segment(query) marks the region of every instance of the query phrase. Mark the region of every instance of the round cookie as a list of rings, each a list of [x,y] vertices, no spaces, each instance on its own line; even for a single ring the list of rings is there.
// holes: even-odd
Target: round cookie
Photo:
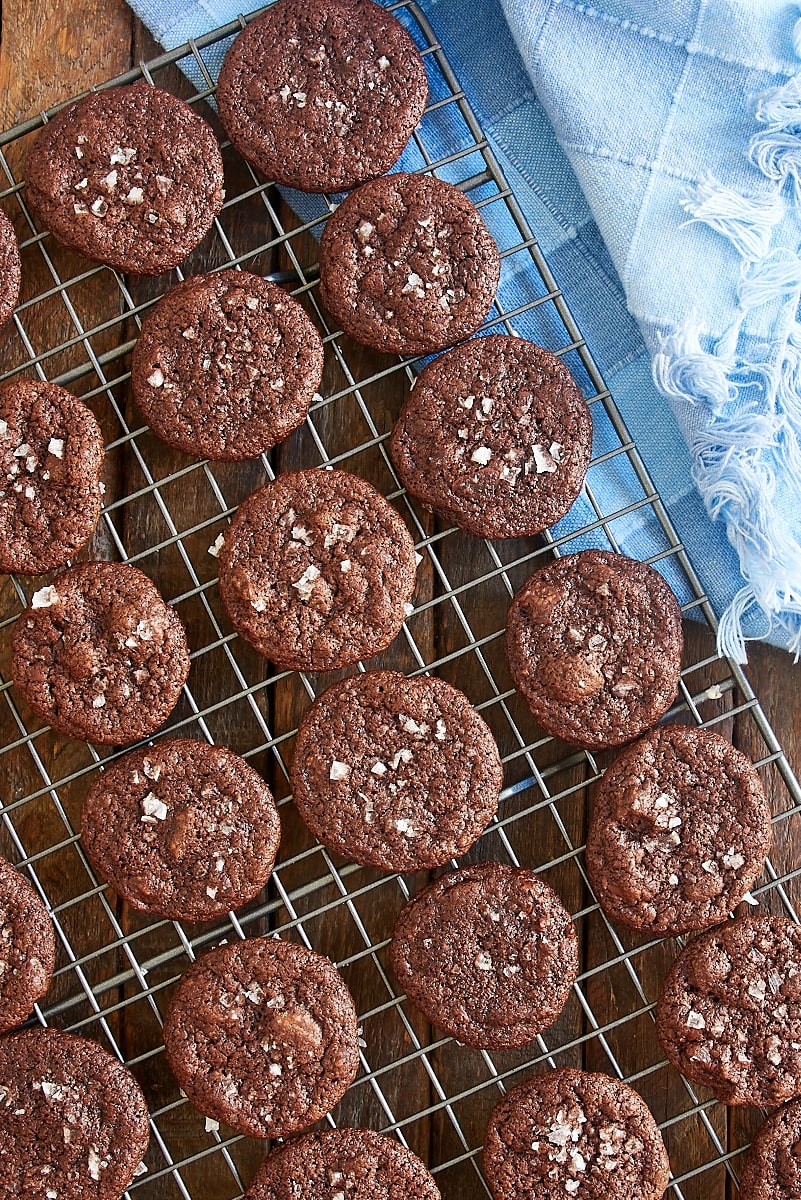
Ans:
[[[4,212],[0,211],[0,330],[4,327],[11,318],[18,301],[21,279],[21,260],[18,242],[14,226]]]
[[[164,1025],[165,1053],[180,1086],[199,1111],[246,1135],[261,1138],[283,1137],[311,1126],[341,1099],[357,1073],[359,1060],[356,1010],[350,993],[330,960],[304,947],[274,938],[256,938],[217,947],[187,969],[172,998]]]
[[[39,574],[63,565],[91,538],[101,514],[103,486],[104,443],[102,433],[91,411],[75,396],[55,384],[37,380],[17,380],[0,385],[0,571],[8,573]]]
[[[586,845],[586,868],[600,904],[611,920],[656,935],[676,935],[705,928],[725,920],[747,894],[762,869],[771,841],[771,812],[755,768],[745,756],[716,732],[695,727],[673,725],[658,727],[624,749],[605,774],[597,789]]]
[[[34,713],[64,735],[99,744],[118,745],[148,736],[162,725],[176,704],[189,670],[189,653],[183,624],[149,578],[136,568],[122,563],[90,562],[70,568],[34,594],[30,606],[16,622],[12,639],[11,673],[14,684]]]
[[[183,739],[166,739],[149,748],[137,750],[110,764],[93,782],[84,798],[81,816],[81,841],[97,873],[133,906],[173,920],[209,921],[243,905],[263,888],[272,871],[280,838],[280,820],[271,792],[259,775],[241,757],[224,747]]]
[[[743,916],[708,930],[689,942],[674,963],[663,984],[656,1007],[656,1031],[668,1059],[687,1078],[710,1089],[725,1104],[776,1105],[801,1094],[801,1041],[797,1040],[801,1026],[801,928],[788,919],[776,916]]]
[[[39,132],[26,162],[26,196],[39,223],[62,244],[88,258],[136,274],[159,274],[181,263],[206,235],[223,203],[223,172],[220,148],[209,125],[187,103],[143,81],[94,92],[59,111]]]
[[[220,73],[217,94],[220,117],[233,145],[271,180],[309,192],[340,192],[388,171],[402,151],[424,111],[429,89],[424,64],[409,34],[391,13],[369,0],[325,0],[310,7],[305,0],[281,0],[241,31],[227,54]]]
[[[394,1139],[368,1129],[329,1129],[324,1131],[305,1134],[272,1151],[263,1162],[245,1195],[244,1200],[318,1200],[346,1196],[355,1200],[442,1200],[433,1178],[420,1159]]]
[[[463,1043],[476,1048],[503,1049],[524,1046],[555,1021],[565,1006],[578,972],[578,938],[572,921],[557,894],[531,870],[510,867],[496,861],[465,866],[434,881],[404,906],[395,925],[390,950],[392,969],[411,1002],[435,1025]]]
[[[500,260],[497,247],[475,206],[455,186],[431,176],[396,173],[368,182],[349,194],[327,221],[320,243],[320,297],[328,312],[347,334],[376,350],[417,356],[443,349],[476,331],[491,307],[500,276]]]
[[[567,1196],[585,1197],[589,1200],[661,1200],[669,1181],[669,1161],[662,1137],[650,1111],[638,1093],[626,1084],[604,1074],[563,1068],[537,1076],[511,1089],[493,1110],[488,1125],[483,1154],[484,1170],[495,1200],[563,1200]]]
[[[304,421],[323,375],[323,349],[321,337],[300,304],[275,284],[259,276],[233,269],[191,277],[176,286],[160,299],[145,320],[131,360],[133,396],[148,424],[166,443],[189,454],[220,460],[253,459],[286,437]]]
[[[531,576],[516,593],[507,617],[506,652],[513,681],[540,725],[549,733],[573,745],[597,749],[626,743],[657,723],[672,705],[678,690],[683,639],[680,607],[667,582],[649,565],[605,550],[586,550],[557,559]]]
[[[294,801],[305,823],[324,845],[353,861],[399,872],[437,867],[466,852],[496,814],[504,771],[492,732],[464,695],[445,681],[425,676],[409,678],[397,672],[375,671],[355,675],[331,687],[317,699],[300,723],[290,772]]]
[[[442,517],[477,537],[495,538],[530,537],[552,525],[567,512],[583,487],[592,449],[592,418],[580,390],[561,359],[531,342],[502,334],[475,338],[447,352],[428,365],[418,377],[393,430],[389,450],[401,480],[407,490]]]
[[[97,1043],[68,1033],[36,1027],[0,1038],[0,1170],[5,1196],[27,1197],[31,1200],[118,1200],[137,1173],[149,1140],[148,1110],[140,1089],[131,1073]]]
[[[795,1100],[774,1112],[762,1125],[753,1139],[740,1178],[739,1200],[794,1200],[801,1195],[801,1101]]]
[[[280,667],[298,670],[331,670],[367,658],[385,648],[401,629],[414,588],[416,567],[413,540],[397,511],[369,483],[345,471],[307,470],[282,474],[276,480],[251,494],[238,508],[219,552],[219,586],[223,603],[236,630],[260,652]]]
[[[33,887],[9,862],[0,857],[0,1034],[23,1022],[29,1015],[35,1003],[45,995],[49,987],[55,961],[55,934],[49,914]]]

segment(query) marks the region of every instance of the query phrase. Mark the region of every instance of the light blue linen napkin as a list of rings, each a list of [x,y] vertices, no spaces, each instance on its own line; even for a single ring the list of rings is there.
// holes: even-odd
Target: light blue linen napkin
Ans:
[[[801,326],[796,320],[801,282],[799,195],[801,188],[801,33],[797,7],[775,0],[613,0],[599,6],[565,0],[420,0],[513,188],[648,467],[720,620],[719,647],[744,662],[746,637],[767,638],[797,653],[801,647]],[[230,0],[130,0],[132,7],[165,48],[171,49],[256,7]],[[620,548],[639,558],[659,551],[658,540],[636,514],[621,524]],[[227,46],[222,42],[203,54],[214,79]],[[563,528],[574,528],[588,517],[579,507]],[[306,216],[313,200],[293,194],[293,201]],[[537,341],[537,328],[520,330]]]

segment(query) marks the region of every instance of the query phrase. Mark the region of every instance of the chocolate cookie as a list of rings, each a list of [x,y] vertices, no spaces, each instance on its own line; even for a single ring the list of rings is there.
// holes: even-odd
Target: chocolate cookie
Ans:
[[[435,177],[395,173],[362,185],[343,201],[328,220],[320,244],[320,298],[335,321],[356,340],[379,351],[419,355],[443,349],[477,330],[491,307],[501,272],[498,248],[475,207],[458,188]]]
[[[217,947],[191,966],[183,976],[172,999],[164,1025],[165,1050],[173,1072],[192,1103],[205,1114],[248,1136],[283,1137],[311,1126],[340,1100],[356,1075],[359,1063],[356,1011],[350,993],[330,960],[301,946],[271,938],[256,938]]]
[[[219,77],[217,95],[220,117],[233,144],[245,157],[274,181],[309,192],[340,192],[388,171],[399,156],[424,112],[428,91],[425,68],[412,39],[392,14],[369,0],[325,0],[310,7],[305,0],[281,0],[241,31],[225,58]]]
[[[91,411],[77,398],[57,385],[37,380],[16,380],[0,386],[0,571],[39,574],[63,565],[90,539],[99,519],[102,507],[104,448],[102,433]]]
[[[134,751],[113,763],[95,778],[84,800],[81,815],[82,843],[96,871],[131,905],[173,920],[209,921],[241,906],[261,890],[271,874],[280,838],[280,820],[270,790],[258,774],[239,756],[223,747],[182,739],[165,739],[152,747]]]
[[[795,1100],[778,1109],[763,1123],[753,1140],[740,1177],[739,1200],[797,1200],[801,1195],[801,1101]]]
[[[0,210],[0,330],[9,322],[18,301],[21,279],[21,263],[19,247],[14,227],[6,215]]]
[[[423,370],[404,406],[390,440],[390,453],[405,488],[439,515],[478,537],[501,538],[532,536],[552,525],[568,511],[583,486],[592,450],[592,418],[576,382],[559,358],[530,342],[510,336],[494,335],[475,338],[443,354]]]
[[[406,905],[396,921],[390,951],[393,971],[409,999],[437,1026],[461,1042],[477,1048],[502,1049],[523,1046],[555,1021],[564,1008],[578,973],[578,938],[572,921],[556,893],[531,870],[512,868],[496,861],[465,866],[434,881]]]
[[[9,862],[0,857],[0,1034],[16,1026],[28,1017],[35,1003],[45,995],[49,987],[55,960],[55,938],[52,922],[46,909],[33,887]]]
[[[40,131],[29,153],[26,166],[26,196],[37,219],[62,244],[89,258],[135,274],[158,274],[178,265],[204,239],[223,203],[223,172],[220,148],[210,127],[188,104],[165,91],[144,82],[96,91],[59,111]]]
[[[162,725],[176,704],[189,670],[189,653],[183,624],[149,578],[135,567],[121,563],[91,562],[70,568],[33,595],[31,605],[17,621],[12,638],[11,674],[14,684],[32,710],[60,733],[92,743],[118,745],[148,736]]]
[[[565,1069],[546,1072],[515,1087],[499,1102],[491,1115],[484,1144],[484,1170],[495,1200],[547,1200],[575,1196],[596,1200],[661,1200],[669,1181],[669,1163],[664,1143],[653,1117],[640,1095],[626,1084],[604,1074]]]
[[[710,1089],[725,1104],[777,1105],[801,1093],[801,927],[779,916],[744,916],[702,933],[684,948],[663,983],[656,1009],[656,1032],[670,1062],[687,1078]]]
[[[732,744],[711,730],[672,725],[657,728],[626,748],[606,772],[597,790],[586,846],[586,869],[602,907],[611,920],[657,935],[677,935],[722,922],[744,898],[761,871],[771,843],[771,812],[754,766]]]
[[[419,1158],[392,1138],[367,1129],[330,1129],[300,1136],[270,1153],[262,1164],[246,1193],[244,1200],[331,1200],[346,1197],[350,1200],[441,1200],[439,1191],[431,1175]]]
[[[319,334],[300,304],[276,285],[258,276],[233,269],[192,277],[170,290],[147,316],[132,356],[133,397],[151,428],[167,443],[184,452],[217,460],[252,459],[285,438],[304,421],[323,375],[323,347]]]
[[[466,852],[495,815],[504,775],[499,753],[490,729],[462,693],[441,679],[423,676],[410,678],[396,672],[375,671],[353,676],[329,688],[316,700],[299,725],[291,771],[294,801],[309,829],[329,848],[357,862],[398,872],[439,866]]]
[[[509,609],[506,631],[507,660],[515,685],[544,730],[568,743],[589,748],[604,748],[627,742],[658,722],[671,706],[678,690],[683,639],[680,607],[667,582],[648,565],[608,551],[588,550],[565,556],[540,569],[521,586]]]
[[[0,1174],[2,1195],[36,1200],[117,1200],[133,1179],[149,1142],[148,1111],[141,1091],[130,1071],[93,1041],[52,1029],[34,1028],[0,1038]]]
[[[367,658],[385,648],[401,630],[415,583],[415,554],[412,538],[395,509],[369,483],[344,471],[307,470],[284,474],[249,496],[237,510],[219,553],[219,583],[221,598],[236,630],[277,666],[299,670],[330,670]]]

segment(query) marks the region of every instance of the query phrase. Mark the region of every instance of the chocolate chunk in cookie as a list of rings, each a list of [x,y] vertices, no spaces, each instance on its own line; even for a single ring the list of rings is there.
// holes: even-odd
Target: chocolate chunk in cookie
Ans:
[[[223,203],[223,172],[220,148],[210,127],[186,102],[142,80],[132,85],[99,90],[57,112],[40,131],[29,153],[26,166],[26,196],[37,219],[62,244],[89,258],[135,274],[159,274],[181,263],[206,235]]]
[[[649,565],[607,551],[588,550],[562,557],[532,575],[518,591],[508,611],[505,648],[514,683],[543,729],[568,743],[589,748],[604,748],[627,742],[658,722],[674,701],[678,691],[683,640],[680,606],[666,581]]]
[[[323,350],[321,337],[300,304],[275,284],[254,274],[228,269],[214,274],[193,276],[169,291],[147,316],[132,356],[133,397],[151,428],[168,444],[184,452],[213,459],[236,460],[253,458],[283,440],[304,421],[323,375]]]
[[[724,1104],[776,1105],[801,1094],[801,927],[779,916],[744,916],[707,931],[688,943],[673,965],[661,989],[656,1010],[656,1032],[669,1060],[684,1076],[710,1089]]]
[[[377,654],[393,640],[402,627],[415,583],[416,562],[412,538],[395,509],[367,482],[345,471],[307,470],[280,475],[275,481],[251,494],[238,508],[219,553],[219,583],[221,596],[234,628],[277,666],[299,670],[331,670]]]
[[[801,1195],[801,1100],[794,1100],[774,1112],[762,1125],[753,1139],[740,1179],[739,1200],[794,1200]]]
[[[678,935],[722,922],[744,898],[761,871],[771,842],[771,812],[755,768],[742,753],[714,731],[672,724],[653,730],[624,750],[606,772],[596,793],[586,847],[587,871],[602,907],[611,919],[638,930],[661,935]]]
[[[75,396],[55,384],[37,380],[17,380],[0,385],[0,571],[37,575],[63,565],[91,538],[101,513],[103,485],[104,444],[102,433],[91,411]]]
[[[350,993],[330,960],[301,946],[271,938],[255,938],[215,948],[186,971],[172,999],[164,1026],[165,1050],[173,1072],[192,1103],[205,1114],[250,1137],[282,1137],[309,1127],[340,1100],[356,1075],[359,1061],[356,1013]]]
[[[358,1200],[442,1200],[434,1180],[420,1159],[394,1139],[371,1130],[345,1128],[305,1134],[274,1150],[266,1158],[246,1193],[244,1200],[327,1200],[336,1200],[337,1195]]]
[[[501,1049],[523,1046],[555,1021],[565,1005],[578,972],[578,938],[572,921],[556,893],[531,870],[513,868],[496,861],[466,866],[437,879],[407,904],[398,917],[391,942],[391,963],[397,979],[413,1004],[437,1027],[445,1030],[459,1041],[476,1048]]]
[[[324,306],[343,330],[360,342],[378,350],[415,356],[443,349],[476,331],[491,307],[501,272],[498,248],[474,205],[456,187],[435,177],[395,173],[362,185],[346,198],[328,220],[320,242],[320,293]]]
[[[121,563],[91,562],[67,569],[51,584],[34,593],[30,607],[19,617],[13,632],[11,671],[13,682],[31,709],[61,734],[95,743],[117,745],[150,735],[163,724],[175,706],[189,671],[189,654],[184,627],[174,610],[164,601],[155,585],[137,568]]]
[[[52,1029],[33,1028],[0,1038],[0,1190],[3,1196],[40,1200],[118,1200],[136,1175],[149,1141],[149,1117],[143,1094],[131,1073],[99,1045],[87,1039]]]
[[[389,448],[393,460],[405,488],[440,516],[476,536],[491,538],[523,537],[537,534],[564,516],[582,489],[592,449],[592,418],[580,390],[560,358],[522,338],[496,335],[476,338],[441,355],[421,372],[394,428]]]
[[[21,261],[19,247],[14,227],[6,215],[0,210],[0,330],[9,322],[18,301],[21,279]]]
[[[32,886],[9,862],[0,857],[0,1034],[19,1024],[28,1017],[35,1003],[45,995],[49,987],[55,960],[55,939],[53,925],[47,910]]]
[[[331,687],[318,698],[300,723],[291,770],[294,801],[306,824],[327,847],[357,862],[394,871],[420,870],[441,865],[467,851],[495,815],[504,777],[500,757],[490,730],[464,694],[442,680],[424,676],[409,678],[396,672],[378,671],[355,675]]]
[[[323,0],[310,6],[305,0],[280,0],[238,34],[222,65],[217,93],[220,117],[233,144],[248,160],[276,182],[310,192],[343,191],[389,170],[401,153],[423,113],[428,93],[425,67],[411,37],[392,14],[369,0]]]
[[[271,792],[259,775],[240,757],[228,749],[185,739],[165,739],[143,750],[136,750],[114,762],[95,778],[83,802],[81,820],[82,844],[99,875],[133,906],[174,920],[209,921],[243,905],[263,888],[272,871],[280,836],[280,820]]]
[[[547,1072],[515,1087],[498,1104],[491,1115],[484,1144],[484,1170],[495,1200],[565,1200],[565,1196],[603,1200],[661,1200],[669,1181],[669,1164],[665,1146],[655,1120],[639,1094],[626,1084],[604,1074],[564,1069]]]

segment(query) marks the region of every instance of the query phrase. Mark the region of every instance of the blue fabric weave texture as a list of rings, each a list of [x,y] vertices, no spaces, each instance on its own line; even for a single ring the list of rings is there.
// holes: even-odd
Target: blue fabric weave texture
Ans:
[[[746,638],[766,638],[798,654],[801,640],[801,327],[796,319],[801,289],[801,24],[798,6],[775,0],[614,0],[596,6],[568,0],[420,0],[509,180],[648,467],[720,619],[719,648],[744,662]],[[130,0],[133,9],[167,50],[234,19],[243,6],[234,0],[195,0],[180,6],[164,0]],[[640,558],[658,552],[662,543],[635,514],[615,525],[621,550]],[[226,48],[222,43],[203,55],[214,78]],[[308,216],[314,201],[294,194],[292,200]],[[580,502],[565,529],[587,519]],[[536,327],[520,331],[538,340]]]

